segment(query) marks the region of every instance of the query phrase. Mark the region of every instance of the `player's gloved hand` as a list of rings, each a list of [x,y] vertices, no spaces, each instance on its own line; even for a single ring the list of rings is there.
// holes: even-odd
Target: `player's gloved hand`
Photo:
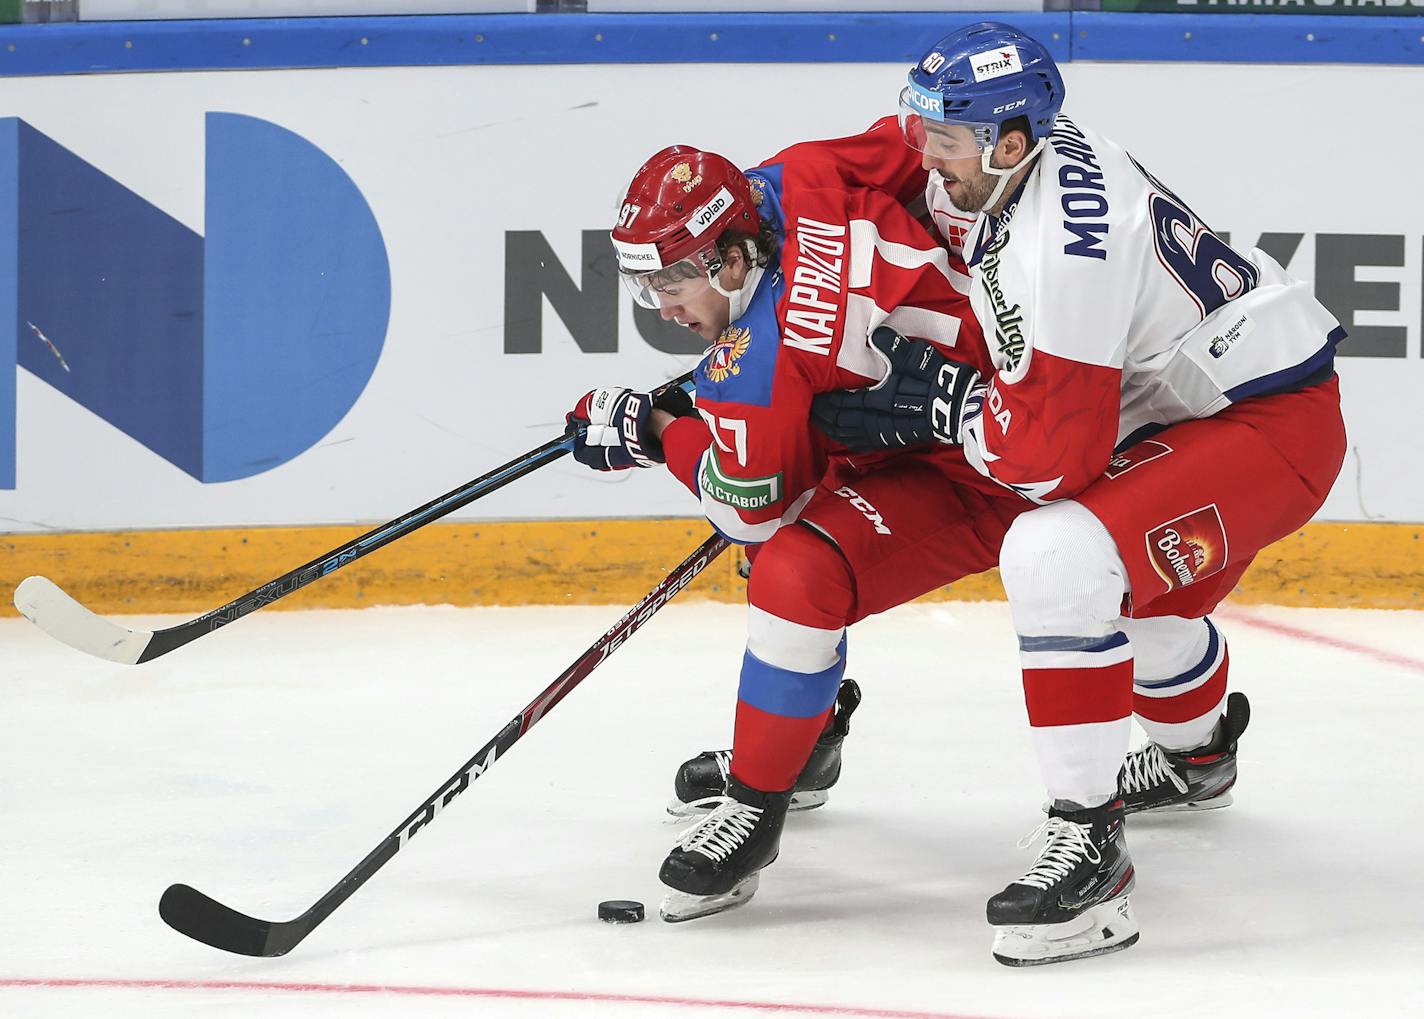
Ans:
[[[871,343],[886,356],[890,366],[889,374],[877,387],[818,394],[813,400],[811,416],[818,429],[852,450],[867,451],[901,448],[935,442],[961,445],[965,420],[980,411],[987,387],[973,367],[947,358],[928,341],[910,339],[883,325],[872,332]]]
[[[635,467],[651,467],[664,462],[664,453],[650,426],[652,412],[655,407],[677,417],[694,412],[691,398],[678,386],[655,395],[619,388],[599,388],[586,393],[566,416],[566,434],[576,434],[581,424],[585,430],[577,438],[573,454],[579,462],[598,470],[620,470]]]

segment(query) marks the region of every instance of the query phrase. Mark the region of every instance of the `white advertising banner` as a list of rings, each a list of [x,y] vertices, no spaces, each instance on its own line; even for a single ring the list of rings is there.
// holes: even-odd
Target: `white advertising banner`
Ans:
[[[616,280],[607,234],[620,190],[645,157],[669,143],[698,144],[750,166],[795,140],[853,133],[895,108],[901,65],[482,66],[478,67],[150,74],[7,79],[0,107],[0,197],[21,210],[0,253],[0,315],[13,317],[18,383],[0,398],[0,524],[12,531],[367,522],[391,518],[559,434],[576,396],[596,384],[648,387],[689,369],[697,359],[697,338],[635,312]],[[1351,332],[1352,355],[1340,359],[1351,451],[1322,519],[1424,521],[1424,466],[1412,414],[1424,381],[1421,339],[1424,208],[1413,179],[1424,145],[1401,127],[1399,112],[1424,108],[1424,76],[1409,68],[1074,64],[1064,67],[1072,116],[1120,141],[1237,246],[1260,244],[1309,281]],[[456,514],[457,520],[695,514],[695,500],[663,471],[597,475],[565,459]]]

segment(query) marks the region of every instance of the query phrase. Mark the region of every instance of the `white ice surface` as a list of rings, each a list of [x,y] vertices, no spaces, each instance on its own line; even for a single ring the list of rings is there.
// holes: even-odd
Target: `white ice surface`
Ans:
[[[674,767],[691,753],[728,744],[745,610],[706,603],[673,605],[616,654],[287,958],[232,957],[181,937],[159,921],[156,900],[169,882],[184,881],[245,912],[281,920],[305,910],[617,618],[619,608],[375,609],[357,612],[264,612],[143,667],[86,659],[19,620],[0,620],[0,804],[0,1016],[270,1016],[275,1017],[914,1015],[1032,1018],[1424,1016],[1424,878],[1419,864],[1424,810],[1418,736],[1424,705],[1424,618],[1418,613],[1253,609],[1217,617],[1230,641],[1235,685],[1253,698],[1234,807],[1130,822],[1141,943],[1115,956],[1034,970],[1012,971],[992,962],[983,902],[1031,861],[1014,842],[1038,822],[1041,795],[1030,748],[1008,611],[1001,603],[908,607],[854,628],[850,663],[866,694],[846,749],[846,771],[826,808],[790,818],[781,854],[748,907],[675,927],[656,920],[657,868],[677,829],[661,822]],[[614,928],[594,919],[597,901],[632,897],[648,904],[646,923]],[[1338,642],[1336,646],[1246,623],[1241,614]],[[113,986],[102,981],[170,981],[170,986]],[[382,992],[332,990],[337,984],[391,987]]]

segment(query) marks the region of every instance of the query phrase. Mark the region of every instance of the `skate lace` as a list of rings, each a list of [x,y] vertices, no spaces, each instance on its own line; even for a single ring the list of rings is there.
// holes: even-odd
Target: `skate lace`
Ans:
[[[727,787],[728,782],[730,775],[730,763],[732,754],[731,750],[714,751],[714,760],[719,772],[723,790]]]
[[[1144,791],[1167,780],[1173,784],[1179,793],[1186,793],[1188,785],[1175,771],[1162,748],[1156,742],[1149,742],[1142,747],[1128,754],[1122,767],[1121,794]]]
[[[739,847],[753,831],[762,813],[762,808],[750,806],[728,796],[716,796],[697,800],[687,805],[691,809],[712,808],[709,813],[679,834],[676,847],[685,851],[699,853],[714,861],[721,861]]]
[[[1101,862],[1102,856],[1091,836],[1091,827],[1051,815],[1017,843],[1019,848],[1026,848],[1046,831],[1047,841],[1037,860],[1027,873],[1014,883],[1045,889],[1066,877],[1082,859],[1095,863]]]

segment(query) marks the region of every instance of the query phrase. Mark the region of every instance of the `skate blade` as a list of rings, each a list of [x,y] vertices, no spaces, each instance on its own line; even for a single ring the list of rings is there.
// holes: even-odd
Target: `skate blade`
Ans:
[[[753,897],[759,885],[759,874],[753,874],[725,893],[707,896],[694,895],[673,890],[669,890],[660,904],[660,916],[666,922],[677,923],[712,915],[743,905]]]
[[[793,793],[789,806],[789,812],[813,809],[824,805],[828,799],[828,790],[810,790]],[[666,812],[674,819],[690,819],[703,816],[710,812],[711,808],[703,807],[694,808],[680,800],[675,798],[667,804]]]
[[[1127,896],[1120,896],[1091,908],[1070,921],[1058,924],[997,927],[992,952],[997,962],[1013,967],[1043,965],[1102,955],[1126,949],[1138,941],[1139,930]]]
[[[1160,806],[1128,812],[1129,814],[1139,816],[1153,814],[1162,814],[1176,812],[1196,812],[1223,808],[1229,806],[1233,803],[1233,795],[1229,790],[1218,795],[1201,800],[1165,804]]]

